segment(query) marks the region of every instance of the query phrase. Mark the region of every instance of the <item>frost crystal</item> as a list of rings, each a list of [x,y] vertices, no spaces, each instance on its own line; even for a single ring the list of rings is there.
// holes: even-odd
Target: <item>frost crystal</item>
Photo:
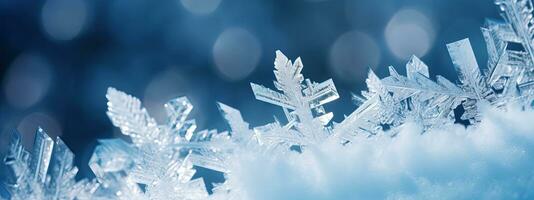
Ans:
[[[194,120],[185,120],[192,109],[192,104],[184,97],[174,99],[165,104],[165,108],[168,114],[168,122],[164,125],[158,125],[154,119],[150,117],[146,109],[141,106],[140,100],[110,87],[106,96],[108,100],[108,115],[114,125],[120,128],[123,134],[130,136],[134,144],[130,144],[118,139],[108,140],[102,140],[91,158],[90,165],[102,186],[101,190],[110,192],[102,192],[102,198],[137,199],[204,199],[208,195],[202,178],[192,179],[195,171],[189,158],[194,149],[202,148],[203,144],[196,142],[207,136],[205,132],[194,134],[196,127]]]
[[[381,131],[392,129],[401,125],[408,120],[412,120],[422,125],[427,129],[447,123],[452,123],[454,118],[453,110],[462,102],[473,96],[471,93],[467,92],[441,76],[437,76],[435,82],[429,78],[429,71],[427,65],[414,55],[406,65],[407,76],[403,76],[397,73],[393,67],[389,67],[390,76],[380,79],[371,69],[367,79],[368,91],[362,91],[362,97],[356,96],[355,98],[360,106],[343,121],[333,127],[336,135],[346,140],[350,140],[350,136],[358,133],[374,135]],[[469,45],[468,39],[456,43],[465,43]],[[393,129],[390,133],[396,133]]]
[[[501,23],[488,20],[482,31],[486,42],[489,56],[487,72],[482,73],[479,67],[468,39],[464,39],[447,45],[452,62],[458,74],[460,82],[459,87],[439,75],[436,79],[436,83],[429,79],[428,67],[414,56],[406,65],[407,77],[401,76],[390,66],[390,76],[380,80],[371,70],[367,82],[369,92],[362,92],[363,97],[357,97],[359,107],[341,123],[336,125],[334,131],[340,137],[346,139],[350,136],[358,133],[375,134],[383,130],[398,127],[408,119],[413,120],[423,125],[427,129],[447,123],[452,123],[455,115],[452,111],[460,104],[464,110],[460,118],[473,124],[479,122],[479,112],[477,107],[481,104],[488,104],[498,107],[502,107],[506,104],[515,104],[525,107],[533,107],[534,93],[533,41],[534,33],[532,18],[532,2],[525,0],[500,0],[495,3],[500,6],[507,23]]]
[[[276,91],[251,82],[252,90],[257,100],[282,107],[286,119],[255,127],[251,127],[238,110],[220,102],[218,107],[229,126],[229,131],[220,133],[216,130],[196,131],[195,121],[186,119],[193,107],[186,97],[174,98],[164,105],[168,115],[166,123],[160,125],[151,117],[138,99],[110,87],[106,96],[108,100],[108,115],[114,125],[130,138],[131,142],[120,139],[110,139],[100,140],[88,164],[96,176],[96,181],[75,181],[76,168],[72,166],[73,154],[58,137],[55,142],[40,129],[37,132],[32,152],[23,149],[19,133],[12,134],[8,156],[4,160],[12,175],[3,183],[11,199],[204,199],[242,199],[245,192],[236,186],[239,181],[231,178],[232,168],[240,157],[250,152],[262,156],[285,156],[292,150],[301,152],[326,140],[331,140],[347,146],[350,142],[380,134],[395,137],[399,134],[398,130],[408,122],[420,124],[423,132],[454,123],[460,118],[476,126],[480,119],[480,107],[489,106],[505,110],[508,105],[515,105],[525,109],[534,107],[534,21],[532,16],[533,6],[529,0],[497,0],[496,3],[501,9],[505,22],[487,21],[482,30],[488,53],[487,69],[479,67],[468,38],[446,45],[459,79],[458,85],[441,76],[430,77],[429,66],[413,55],[406,65],[406,75],[399,74],[393,67],[389,66],[389,76],[380,78],[370,69],[366,82],[368,90],[352,96],[357,108],[340,122],[331,122],[334,113],[327,113],[323,106],[340,97],[331,79],[318,83],[305,79],[301,73],[304,67],[299,57],[293,62],[277,50],[274,65]],[[203,179],[192,179],[196,172],[194,166],[203,167],[225,173],[227,180],[214,188],[214,195],[208,195]],[[0,186],[0,195],[5,191]]]
[[[72,165],[74,155],[61,139],[57,138],[55,142],[45,133],[43,129],[38,128],[34,140],[32,152],[27,151],[22,145],[22,140],[21,136],[17,131],[13,131],[10,137],[9,151],[7,155],[3,160],[4,164],[9,168],[9,175],[4,182],[8,190],[11,199],[42,199],[57,200],[80,199],[90,199],[91,195],[99,185],[86,179],[77,182],[74,178],[78,171],[78,169]]]
[[[314,144],[324,140],[329,133],[326,127],[332,118],[334,113],[326,113],[323,105],[339,98],[337,91],[331,79],[320,83],[313,82],[308,79],[305,79],[301,73],[303,66],[301,59],[297,58],[293,64],[284,54],[277,50],[274,65],[275,69],[274,72],[276,79],[275,86],[281,93],[253,83],[251,85],[253,91],[256,99],[282,107],[288,122],[286,125],[281,126],[278,121],[256,129],[260,134],[260,139],[268,146],[278,145],[282,143],[289,146],[294,145],[303,145]]]

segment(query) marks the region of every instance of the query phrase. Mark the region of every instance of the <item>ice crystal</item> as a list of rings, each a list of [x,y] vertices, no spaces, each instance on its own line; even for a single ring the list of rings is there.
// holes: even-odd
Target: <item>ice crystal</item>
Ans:
[[[256,129],[260,134],[260,139],[268,146],[284,144],[288,146],[313,144],[324,140],[329,134],[327,127],[333,116],[333,113],[326,113],[323,105],[339,98],[337,91],[332,80],[330,79],[321,83],[312,82],[310,79],[305,79],[301,73],[303,66],[301,59],[297,58],[293,64],[282,52],[277,51],[274,65],[275,69],[274,72],[276,79],[275,86],[281,93],[253,83],[251,85],[253,91],[256,99],[282,107],[288,122],[282,126],[278,121]]]
[[[43,129],[39,128],[36,132],[32,150],[28,151],[23,147],[21,135],[15,130],[11,133],[10,138],[9,150],[6,157],[2,160],[9,169],[9,174],[4,183],[6,185],[10,198],[23,200],[30,199],[64,200],[75,199],[89,199],[94,191],[99,185],[86,179],[76,181],[75,179],[78,169],[72,165],[74,155],[61,139],[57,138],[55,141],[46,134]]]
[[[436,81],[430,80],[428,67],[421,60],[414,56],[410,60],[406,65],[407,76],[399,75],[391,65],[389,68],[389,76],[381,79],[370,69],[366,82],[368,86],[368,91],[362,91],[362,97],[355,95],[355,98],[359,107],[340,123],[334,126],[334,131],[336,135],[344,139],[350,140],[350,135],[359,134],[365,134],[374,135],[382,131],[396,128],[409,120],[415,121],[428,129],[437,126],[454,122],[454,109],[463,102],[471,98],[475,95],[457,86],[442,76],[437,76]],[[455,45],[459,44],[470,46],[468,40],[463,40],[450,45]],[[395,133],[394,129],[389,133]]]
[[[101,190],[112,192],[103,192],[103,198],[136,199],[203,199],[208,195],[202,178],[192,180],[195,170],[189,158],[195,149],[203,149],[201,141],[210,134],[204,131],[195,134],[196,125],[194,121],[186,119],[193,107],[186,97],[175,98],[164,105],[168,115],[168,119],[166,125],[158,125],[155,120],[151,117],[138,99],[110,87],[106,96],[108,100],[108,115],[114,125],[120,128],[121,132],[132,139],[132,144],[117,139],[100,141],[101,145],[96,148],[89,164],[102,185]]]

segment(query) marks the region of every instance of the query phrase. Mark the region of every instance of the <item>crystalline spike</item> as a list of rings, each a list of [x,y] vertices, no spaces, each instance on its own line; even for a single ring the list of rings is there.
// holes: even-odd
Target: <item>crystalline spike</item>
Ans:
[[[368,78],[367,77],[366,82],[370,91],[376,91],[379,89],[376,89],[381,87],[380,80],[377,75],[376,75],[372,69],[369,69]]]
[[[33,173],[32,175],[34,180],[39,181],[37,182],[44,183],[46,180],[46,175],[50,161],[53,147],[54,143],[52,139],[45,133],[43,129],[39,127],[36,133],[33,146],[32,157],[30,164],[30,168]]]
[[[381,82],[377,75],[376,75],[372,69],[370,69],[369,68],[368,77],[365,82],[366,82],[368,88],[368,92],[362,92],[362,95],[366,98],[368,99],[375,95],[375,94],[380,93],[383,91]]]
[[[276,54],[274,65],[275,69],[279,69],[279,68],[288,64],[289,60],[280,50],[278,50],[274,53]]]
[[[65,178],[74,178],[72,177],[68,177],[77,174],[77,169],[71,165],[73,164],[74,156],[70,150],[59,137],[58,137],[53,148],[53,153],[52,159],[50,165],[50,181],[49,185],[50,191],[54,199],[60,198],[60,192],[62,192],[61,188],[67,185]]]
[[[21,135],[17,130],[13,130],[10,134],[10,139],[9,148],[6,156],[3,160],[4,164],[10,167],[11,171],[12,169],[13,176],[5,180],[5,184],[8,186],[13,186],[25,180],[21,180],[28,172],[28,167],[30,157],[28,152],[23,148]]]
[[[464,87],[470,88],[470,91],[473,92],[478,99],[482,99],[483,95],[486,91],[485,80],[480,71],[470,44],[469,39],[464,39],[453,43],[447,44],[447,47],[453,63],[456,70],[458,72],[459,78]]]
[[[339,98],[339,95],[332,80],[333,79],[329,79],[319,84],[313,83],[312,82],[308,88],[310,91],[309,96],[310,100],[309,100],[311,109],[312,108],[316,108],[325,104],[333,101]]]
[[[490,72],[494,70],[499,62],[504,56],[506,49],[507,44],[506,40],[510,38],[509,34],[512,37],[516,36],[508,26],[504,26],[492,21],[487,21],[485,27],[481,28],[482,33],[484,37],[486,43],[488,55],[488,67]],[[502,32],[506,32],[512,32],[506,34],[505,38],[502,37]]]
[[[190,141],[192,136],[193,136],[194,132],[195,131],[197,127],[196,122],[195,120],[188,120],[184,122],[180,130],[178,135],[185,138],[187,140],[185,141]]]
[[[180,97],[175,99],[171,100],[165,104],[164,105],[168,115],[168,126],[172,127],[172,129],[179,129],[183,126],[186,119],[188,115],[189,115],[193,108],[192,104],[189,101],[186,97]],[[190,131],[195,131],[193,130],[187,130]]]
[[[417,57],[418,56],[412,55],[409,61],[406,65],[407,78],[412,79],[414,74],[417,73],[421,74],[428,78],[429,76],[429,71],[428,66]]]
[[[299,84],[303,81],[303,77],[301,71],[303,67],[302,63],[299,57],[293,65],[291,62],[281,51],[277,50],[276,53],[276,58],[274,63],[275,65],[275,75],[278,82],[282,88],[277,89],[285,91],[290,91],[298,88],[290,88],[297,86],[294,84]]]
[[[6,162],[6,164],[11,164],[11,162],[13,162],[17,160],[23,159],[24,153],[24,149],[22,145],[22,139],[19,132],[17,130],[13,130],[10,134],[10,145],[8,153],[6,157],[5,159],[4,157],[4,162]]]
[[[294,105],[291,104],[289,99],[285,96],[275,91],[265,87],[257,84],[251,83],[251,87],[256,98],[258,100],[273,104],[282,107],[290,109],[295,109]]]
[[[295,77],[297,77],[302,76],[301,72],[303,68],[303,63],[300,57],[297,57],[293,64],[293,65],[295,69],[293,75]]]
[[[393,66],[388,66],[388,68],[390,76],[395,77],[400,77],[400,76]]]
[[[252,136],[251,131],[249,128],[249,123],[245,122],[239,110],[236,109],[222,103],[218,102],[217,104],[219,109],[228,123],[232,132],[232,137],[234,137],[238,139],[243,140],[247,137],[251,137]],[[246,135],[244,134],[249,134],[251,135]]]
[[[180,121],[184,121],[187,116],[192,111],[193,107],[189,100],[185,97],[180,97],[171,100],[167,102],[164,106],[168,114],[171,119],[176,119]]]

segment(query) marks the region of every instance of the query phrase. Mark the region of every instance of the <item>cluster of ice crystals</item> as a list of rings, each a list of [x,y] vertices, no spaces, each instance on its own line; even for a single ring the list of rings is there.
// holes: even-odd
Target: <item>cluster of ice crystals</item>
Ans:
[[[3,183],[8,192],[6,198],[17,200],[35,199],[58,200],[81,199],[89,199],[98,186],[98,183],[85,179],[78,181],[74,180],[78,170],[73,164],[74,155],[61,139],[57,138],[55,141],[46,134],[43,129],[39,128],[36,132],[32,150],[28,151],[23,147],[21,135],[15,130],[11,133],[9,149],[6,156],[3,161],[8,169],[7,176]]]
[[[204,199],[238,199],[242,198],[239,188],[232,188],[234,180],[228,179],[214,189],[214,195],[208,195],[203,178],[192,179],[195,172],[194,166],[203,167],[228,174],[232,173],[230,165],[244,152],[254,152],[258,155],[283,155],[291,150],[303,151],[328,139],[333,139],[346,146],[351,141],[384,133],[394,137],[405,123],[410,121],[420,124],[425,131],[453,123],[459,118],[476,125],[480,120],[479,106],[490,106],[505,109],[505,105],[514,104],[525,108],[534,106],[534,20],[532,15],[533,7],[529,0],[496,0],[506,21],[502,22],[488,20],[482,29],[488,52],[487,68],[480,69],[468,39],[464,39],[447,45],[452,62],[459,78],[458,85],[441,76],[430,77],[429,67],[414,55],[406,65],[406,75],[399,74],[393,67],[389,66],[389,76],[380,78],[370,69],[366,82],[369,90],[353,96],[357,108],[339,123],[331,122],[334,114],[326,112],[323,105],[340,98],[332,79],[318,83],[304,78],[302,74],[303,64],[299,57],[293,62],[278,50],[274,61],[275,90],[251,82],[252,90],[257,100],[281,107],[285,115],[283,122],[276,119],[271,123],[253,128],[243,118],[240,111],[222,103],[218,103],[219,110],[228,123],[230,131],[220,133],[216,130],[196,131],[195,121],[186,119],[194,106],[184,97],[173,99],[164,105],[168,115],[166,124],[158,124],[141,105],[139,99],[110,87],[106,96],[108,100],[108,115],[114,125],[130,138],[131,142],[120,139],[101,139],[88,164],[96,176],[96,181],[75,181],[76,168],[72,166],[73,154],[58,137],[55,142],[40,129],[37,132],[32,152],[27,151],[22,147],[20,135],[16,133],[12,134],[9,152],[3,162],[9,167],[11,176],[3,182],[11,199]],[[454,111],[462,107],[463,113]]]
[[[487,21],[486,25],[482,30],[487,46],[489,58],[487,70],[480,70],[468,38],[447,45],[452,62],[460,80],[459,86],[438,75],[434,81],[429,78],[429,71],[427,66],[414,55],[406,65],[407,76],[400,76],[393,67],[389,68],[390,76],[380,79],[371,70],[367,79],[368,91],[361,92],[363,97],[354,96],[359,107],[342,122],[334,126],[334,132],[341,138],[348,140],[355,134],[368,134],[373,135],[387,129],[394,129],[400,127],[407,119],[423,125],[426,130],[448,123],[454,123],[455,114],[460,114],[459,118],[474,124],[479,121],[479,106],[487,104],[500,108],[507,104],[514,104],[525,107],[532,107],[534,98],[534,48],[533,44],[534,30],[534,21],[532,17],[532,3],[528,0],[497,0],[496,4],[500,6],[505,22]],[[452,111],[460,105],[465,113],[456,113]],[[395,134],[395,129],[389,132]]]
[[[168,115],[168,122],[159,126],[143,107],[138,99],[110,87],[107,94],[108,102],[108,115],[114,125],[120,128],[123,134],[130,136],[132,143],[128,143],[120,139],[101,140],[90,161],[89,165],[97,177],[98,182],[102,184],[96,194],[99,198],[138,199],[205,199],[208,195],[202,178],[192,179],[195,173],[190,158],[195,150],[205,148],[202,140],[210,136],[204,131],[195,134],[196,125],[194,120],[186,120],[192,109],[190,102],[184,97],[173,99],[164,105]]]

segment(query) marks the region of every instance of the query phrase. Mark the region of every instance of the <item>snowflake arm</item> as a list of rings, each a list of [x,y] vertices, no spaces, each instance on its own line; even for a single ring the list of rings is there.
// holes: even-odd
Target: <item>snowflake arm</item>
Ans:
[[[141,145],[145,143],[154,141],[159,133],[159,130],[156,122],[141,105],[140,100],[125,93],[110,87],[107,92],[106,97],[108,100],[108,110],[107,114],[114,126],[119,127],[122,133],[131,137],[136,145]]]

